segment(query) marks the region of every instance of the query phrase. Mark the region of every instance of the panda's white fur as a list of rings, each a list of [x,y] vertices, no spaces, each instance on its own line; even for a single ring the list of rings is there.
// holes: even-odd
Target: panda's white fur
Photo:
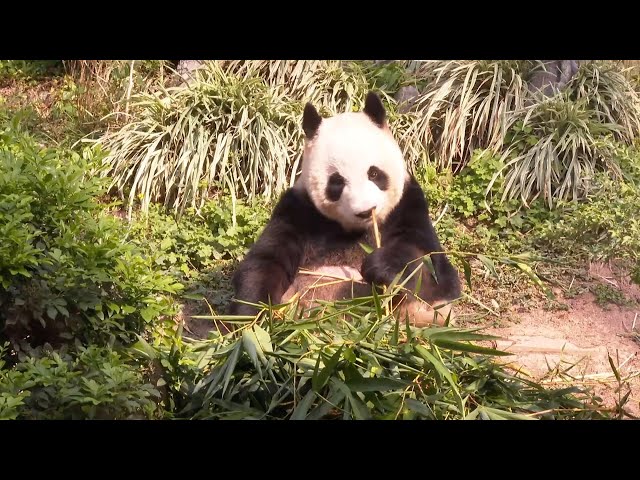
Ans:
[[[371,218],[363,219],[355,216],[359,213],[374,208],[377,220],[382,222],[400,200],[404,185],[408,177],[403,155],[397,143],[386,125],[382,128],[374,124],[369,116],[362,112],[347,112],[328,118],[324,118],[318,129],[316,137],[306,142],[303,155],[302,170],[293,188],[306,190],[318,210],[331,219],[338,222],[347,230],[366,229],[371,223]],[[326,197],[325,190],[329,176],[336,171],[347,181],[338,202],[331,202]],[[367,171],[373,164],[388,175],[389,183],[387,190],[383,191],[368,178]]]

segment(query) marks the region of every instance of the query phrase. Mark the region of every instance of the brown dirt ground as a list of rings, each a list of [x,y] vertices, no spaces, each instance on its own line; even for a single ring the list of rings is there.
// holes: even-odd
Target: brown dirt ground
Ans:
[[[563,302],[569,307],[566,311],[549,311],[537,309],[524,313],[512,313],[509,323],[487,328],[486,332],[503,338],[493,345],[498,348],[516,354],[508,360],[523,368],[522,373],[531,375],[534,379],[549,386],[563,387],[571,385],[586,386],[603,399],[605,406],[614,408],[617,400],[629,390],[632,390],[623,409],[635,416],[640,416],[640,315],[640,307],[609,305],[603,308],[597,304],[593,293],[585,293],[573,298],[564,298]],[[630,283],[625,275],[616,274],[605,264],[592,264],[589,272],[594,280],[607,283],[618,289],[630,300],[640,300],[640,287]],[[616,390],[619,386],[609,361],[610,355],[624,383],[619,394]]]

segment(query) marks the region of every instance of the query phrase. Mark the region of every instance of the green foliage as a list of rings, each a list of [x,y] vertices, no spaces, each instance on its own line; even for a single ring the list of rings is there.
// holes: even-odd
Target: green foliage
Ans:
[[[438,173],[434,164],[427,164],[423,174],[418,176],[418,180],[425,190],[430,202],[432,219],[440,217],[435,227],[439,236],[448,249],[463,251],[481,251],[489,253],[506,253],[520,250],[522,246],[521,235],[549,216],[549,211],[540,201],[536,202],[527,209],[523,209],[519,201],[515,200],[500,201],[504,190],[504,178],[498,174],[504,166],[500,157],[489,150],[476,150],[467,166],[454,176],[447,173]]]
[[[436,225],[436,229],[446,250],[468,251],[499,255],[508,253],[535,252],[550,259],[561,258],[566,265],[575,265],[587,259],[598,260],[622,260],[636,282],[640,282],[640,225],[637,219],[636,207],[640,202],[640,154],[635,146],[630,147],[608,140],[597,140],[597,148],[607,152],[609,160],[620,174],[615,178],[603,172],[596,172],[592,178],[585,180],[586,195],[583,201],[559,201],[552,211],[540,197],[525,208],[517,199],[503,200],[506,182],[502,159],[487,150],[476,151],[468,165],[456,176],[438,175],[432,166],[420,179],[432,202],[432,217],[436,218],[445,212]]]
[[[78,113],[77,102],[78,96],[84,92],[84,87],[80,86],[70,77],[65,77],[59,89],[59,96],[53,104],[51,114],[54,120],[59,119],[63,119],[69,122],[78,122],[79,112]]]
[[[137,365],[126,363],[122,355],[110,348],[91,346],[87,348],[77,345],[75,352],[64,347],[55,351],[39,349],[28,356],[22,354],[19,362],[10,368],[4,360],[9,347],[8,343],[0,347],[0,419],[51,420],[151,418],[159,414],[157,399],[160,395],[156,389],[144,380],[141,370]]]
[[[161,209],[158,205],[152,204],[148,214],[139,213],[132,224],[128,236],[139,249],[154,258],[155,266],[185,285],[183,298],[189,300],[188,309],[209,312],[209,307],[223,308],[227,305],[232,295],[231,277],[234,265],[241,259],[247,250],[257,239],[271,212],[269,205],[257,200],[249,203],[243,201],[233,202],[228,196],[206,202],[198,214],[192,209],[187,210],[179,219]],[[235,211],[236,216],[234,225],[233,215]]]
[[[151,85],[155,84],[158,75],[162,73],[162,61],[136,61],[78,60],[66,62],[67,70],[69,74],[65,79],[65,88],[62,92],[63,101],[67,102],[74,110],[69,123],[82,131],[86,135],[97,134],[128,121],[128,95],[133,91],[146,91]]]
[[[640,134],[640,98],[632,82],[627,78],[623,69],[615,62],[584,62],[576,75],[566,87],[576,99],[582,99],[587,102],[589,111],[599,123],[619,126],[614,132],[616,140],[631,144]]]
[[[300,60],[250,61],[243,60],[226,62],[223,68],[225,74],[236,76],[243,80],[261,78],[270,90],[285,97],[287,101],[299,104],[299,113],[304,103],[311,102],[318,108],[321,113],[331,115],[342,112],[362,109],[366,94],[371,86],[367,75],[368,69],[363,67],[360,62],[328,60]]]
[[[37,80],[52,75],[61,74],[63,70],[63,62],[59,60],[0,60],[0,81],[10,79],[16,79]]]
[[[526,108],[511,113],[512,122],[504,141],[506,147],[503,153],[505,182],[503,198],[518,199],[526,205],[540,197],[551,207],[559,201],[583,199],[590,187],[590,182],[596,172],[603,171],[614,177],[620,177],[621,171],[610,149],[611,139],[629,146],[640,133],[640,98],[618,64],[610,62],[583,62],[577,74],[568,84],[565,91],[547,99],[538,99]]]
[[[568,257],[573,255],[576,259],[611,260],[620,260],[630,269],[632,281],[640,284],[640,225],[637,215],[637,206],[640,202],[639,174],[640,170],[640,155],[635,147],[627,147],[615,145],[611,147],[615,160],[620,166],[624,180],[617,180],[604,173],[596,174],[584,202],[564,202],[528,236],[528,243],[540,251],[552,256]]]
[[[235,225],[233,219],[234,205],[230,198],[223,197],[217,200],[208,201],[197,214],[192,208],[177,221],[174,216],[162,211],[158,205],[152,205],[147,214],[142,214],[132,225],[129,236],[141,249],[158,252],[154,261],[164,270],[175,273],[179,277],[191,275],[193,270],[204,271],[213,268],[222,261],[240,259],[248,248],[255,242],[262,228],[266,223],[271,212],[268,206],[263,202],[246,203],[242,201],[235,203]]]
[[[423,189],[429,202],[432,214],[439,208],[443,207],[450,201],[451,189],[451,185],[455,179],[449,171],[442,172],[438,171],[437,167],[432,163],[428,163],[414,174],[416,179]]]
[[[400,137],[405,155],[415,163],[420,161],[420,149],[428,151],[428,156],[441,170],[450,169],[457,172],[465,166],[476,149],[489,149],[497,153],[502,147],[505,134],[513,122],[512,113],[522,108],[527,96],[527,90],[524,78],[534,62],[510,61],[426,61],[413,74],[426,85],[417,98],[412,110],[409,124]]]
[[[516,199],[526,204],[540,197],[551,206],[559,200],[583,198],[588,180],[597,170],[605,170],[616,176],[620,172],[606,150],[601,148],[600,142],[606,135],[629,144],[640,133],[640,99],[618,65],[612,62],[583,62],[576,77],[568,84],[565,91],[551,98],[539,98],[529,93],[525,80],[536,62],[504,61],[434,61],[422,63],[414,75],[427,82],[416,102],[409,125],[398,130],[405,153],[412,164],[433,161],[440,170],[453,168],[455,172],[462,170],[472,159],[474,150],[484,149],[503,154],[504,170],[496,174],[505,177],[504,199]],[[425,148],[428,155],[421,157],[420,147]]]
[[[403,62],[393,62],[377,65],[372,62],[363,62],[363,69],[370,87],[377,91],[382,91],[392,95],[396,93],[402,86],[413,85],[419,88],[424,87],[427,82],[423,79],[416,77],[409,72]]]
[[[90,131],[86,124],[85,119],[86,108],[80,104],[80,100],[86,93],[86,87],[76,82],[68,75],[56,77],[43,83],[32,84],[23,80],[19,80],[10,86],[11,93],[4,98],[0,97],[0,117],[14,118],[19,117],[17,121],[24,129],[28,129],[34,137],[49,144],[53,142],[59,145],[71,145]]]
[[[10,89],[5,98],[0,97],[0,107],[9,109],[11,114],[21,111],[28,114],[32,133],[46,138],[48,144],[52,140],[58,144],[71,145],[85,136],[92,136],[126,120],[127,98],[130,88],[134,91],[145,91],[151,88],[164,73],[164,61],[135,61],[132,73],[130,61],[74,60],[70,61],[0,61],[0,82],[7,85]]]
[[[608,304],[614,304],[620,306],[626,306],[632,304],[625,296],[621,290],[610,285],[602,284],[594,286],[595,302],[606,310]]]
[[[140,338],[139,342],[133,345],[129,351],[130,355],[153,365],[154,377],[158,379],[154,382],[162,392],[164,403],[164,417],[171,418],[180,417],[184,409],[190,400],[190,390],[201,375],[202,371],[203,359],[201,355],[194,351],[192,342],[187,338],[183,337],[183,331],[181,327],[176,330],[157,330],[148,343],[144,338]]]
[[[0,130],[0,236],[4,239],[0,245],[0,319],[10,337],[17,340],[35,328],[42,336],[38,341],[55,341],[58,333],[65,339],[75,335],[88,340],[102,342],[113,336],[128,342],[156,317],[172,313],[170,299],[163,293],[176,293],[181,286],[154,268],[154,258],[144,256],[132,245],[125,243],[123,226],[115,219],[104,214],[96,199],[104,190],[103,181],[98,178],[95,167],[102,155],[99,149],[85,150],[80,154],[62,149],[40,148],[31,137],[12,128]]]
[[[504,353],[474,344],[494,338],[475,331],[444,327],[417,329],[408,327],[394,317],[384,317],[382,312],[387,299],[381,296],[333,304],[306,312],[303,321],[292,305],[266,309],[264,315],[255,321],[243,321],[235,332],[194,343],[183,351],[183,365],[190,365],[194,376],[176,375],[182,391],[180,416],[188,418],[245,419],[447,419],[506,418],[598,418],[601,414],[584,407],[590,401],[577,389],[544,389],[534,383],[511,375],[491,358]],[[177,352],[141,341],[136,348],[146,359],[163,363],[171,373],[177,361],[168,359]]]
[[[553,255],[564,255],[569,252],[600,260],[625,259],[637,265],[640,253],[640,225],[637,215],[637,206],[640,201],[640,190],[634,185],[624,182],[617,182],[604,175],[599,175],[587,202],[562,204],[561,210],[539,225],[531,239],[539,249],[546,251]]]
[[[504,165],[501,159],[487,150],[480,150],[475,152],[467,166],[455,178],[448,199],[452,206],[453,211],[465,218],[474,217],[482,221],[493,217],[506,221],[506,215],[517,210],[520,202],[509,202],[502,203],[492,202],[492,197],[499,196],[504,188],[504,182],[499,179],[492,186],[487,196],[487,191],[495,174],[502,169]]]

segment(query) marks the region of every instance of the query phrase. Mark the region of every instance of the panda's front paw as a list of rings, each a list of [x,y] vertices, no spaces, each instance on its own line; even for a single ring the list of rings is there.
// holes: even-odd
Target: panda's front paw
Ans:
[[[395,272],[391,261],[390,252],[383,247],[382,248],[378,248],[365,257],[361,269],[361,273],[364,281],[377,285],[389,285],[393,280],[397,272]]]

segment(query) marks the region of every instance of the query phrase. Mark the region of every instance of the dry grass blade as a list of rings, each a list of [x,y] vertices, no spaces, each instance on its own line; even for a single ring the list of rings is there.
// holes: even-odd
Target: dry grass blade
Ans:
[[[586,100],[590,109],[594,112],[598,121],[605,124],[614,124],[622,127],[613,134],[618,139],[627,142],[631,142],[640,135],[640,98],[632,83],[625,75],[625,71],[613,62],[603,62],[599,61],[586,63],[582,65],[577,75],[567,87],[574,92],[576,98]]]
[[[559,201],[582,199],[588,193],[591,179],[596,171],[609,171],[615,178],[621,178],[621,171],[609,152],[600,141],[600,135],[617,131],[616,125],[604,124],[593,118],[583,102],[570,100],[568,93],[540,102],[519,112],[520,118],[513,128],[509,148],[502,154],[503,168],[495,174],[487,189],[490,193],[493,183],[500,177],[504,176],[504,185],[503,200],[517,198],[526,206],[541,196],[551,208]]]
[[[380,236],[375,207],[372,213],[372,221],[374,230],[374,234],[377,248],[381,248],[381,240]]]
[[[209,193],[230,189],[234,197],[263,195],[269,197],[289,186],[293,174],[292,163],[300,138],[299,125],[299,105],[291,102],[268,88],[259,78],[240,79],[226,74],[217,63],[211,63],[198,71],[198,80],[188,88],[163,90],[153,95],[143,94],[134,98],[131,107],[137,120],[131,122],[118,131],[106,134],[101,140],[110,153],[105,160],[110,169],[104,173],[113,176],[113,183],[120,194],[128,196],[130,209],[138,198],[144,211],[151,202],[162,202],[165,206],[180,212],[189,207],[198,208]]]
[[[414,144],[426,148],[435,159],[439,168],[458,171],[464,167],[476,148],[486,148],[497,152],[502,146],[504,135],[513,122],[510,113],[522,108],[527,91],[523,77],[532,66],[532,62],[478,61],[436,61],[423,63],[416,71],[415,76],[428,82],[425,89],[416,101],[413,122],[403,133],[401,138],[404,152],[411,158],[415,158]]]
[[[159,88],[157,92],[135,95],[130,104],[132,120],[119,130],[105,134],[101,140],[110,153],[105,161],[108,168],[104,173],[113,177],[113,185],[121,196],[129,198],[130,210],[137,200],[145,211],[151,202],[160,202],[180,213],[186,208],[199,208],[206,196],[216,192],[228,191],[234,198],[261,196],[272,199],[293,183],[300,161],[301,128],[300,123],[304,102],[313,101],[329,114],[361,108],[368,88],[366,77],[355,63],[347,67],[341,62],[313,61],[287,61],[259,62],[207,62],[196,72],[194,81],[185,88]]]

